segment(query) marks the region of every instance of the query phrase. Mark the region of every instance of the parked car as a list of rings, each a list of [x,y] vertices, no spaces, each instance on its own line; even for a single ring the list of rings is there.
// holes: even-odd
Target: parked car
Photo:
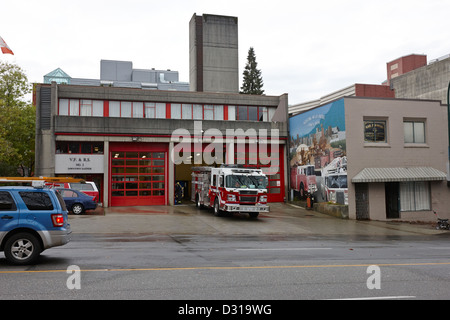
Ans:
[[[66,244],[70,241],[71,228],[68,219],[67,209],[64,201],[60,194],[52,189],[29,187],[0,187],[0,251],[4,251],[5,256],[9,263],[24,265],[36,262],[41,252],[49,248]]]
[[[94,201],[97,202],[99,201],[99,192],[97,187],[95,183],[91,181],[87,181],[84,183],[78,183],[56,182],[46,182],[46,186],[51,186],[55,188],[65,188],[77,190],[81,191],[86,194],[90,196],[94,197]]]
[[[61,195],[67,207],[68,211],[72,211],[72,213],[77,215],[83,213],[87,210],[95,210],[97,207],[97,202],[94,201],[92,196],[87,195],[80,191],[74,189],[60,188],[56,188]]]
[[[68,188],[78,190],[90,196],[94,197],[94,201],[98,203],[99,199],[99,192],[97,187],[95,183],[91,181],[86,181],[86,183],[68,183]]]

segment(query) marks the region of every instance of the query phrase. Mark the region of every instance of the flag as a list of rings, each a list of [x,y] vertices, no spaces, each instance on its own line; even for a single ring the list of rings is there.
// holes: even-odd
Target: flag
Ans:
[[[11,50],[3,39],[3,38],[0,37],[0,48],[3,54],[10,54],[14,55],[13,51]]]

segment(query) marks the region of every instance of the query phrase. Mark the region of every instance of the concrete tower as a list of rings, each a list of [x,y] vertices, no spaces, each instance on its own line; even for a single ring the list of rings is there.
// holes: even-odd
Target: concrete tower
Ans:
[[[235,93],[239,93],[238,46],[238,18],[226,16],[210,15],[205,14],[201,16],[194,14],[189,24],[190,39],[190,91]]]

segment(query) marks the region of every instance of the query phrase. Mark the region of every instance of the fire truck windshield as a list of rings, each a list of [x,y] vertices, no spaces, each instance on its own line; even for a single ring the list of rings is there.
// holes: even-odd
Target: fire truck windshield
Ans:
[[[327,186],[330,188],[347,188],[347,176],[346,174],[344,175],[329,175],[327,178]]]
[[[226,184],[225,186],[229,188],[238,188],[259,189],[263,189],[267,188],[268,182],[268,180],[266,176],[260,176],[240,175],[230,175],[226,176]]]

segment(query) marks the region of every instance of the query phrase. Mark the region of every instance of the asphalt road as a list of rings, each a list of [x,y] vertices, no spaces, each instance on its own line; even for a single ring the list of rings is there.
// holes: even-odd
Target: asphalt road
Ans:
[[[0,254],[0,300],[47,299],[132,299],[200,301],[209,300],[250,300],[254,302],[284,300],[364,299],[427,300],[450,299],[450,258],[449,231],[435,231],[431,225],[419,225],[349,221],[332,218],[294,207],[283,205],[264,217],[254,220],[242,215],[226,218],[214,217],[211,212],[198,210],[191,206],[175,208],[141,208],[134,212],[118,211],[101,215],[71,216],[71,224],[74,231],[70,244],[45,251],[37,265],[20,267],[8,265]],[[181,303],[177,301],[171,312],[176,311]],[[216,313],[222,314],[226,311],[220,307]],[[178,221],[177,228],[169,224]]]

